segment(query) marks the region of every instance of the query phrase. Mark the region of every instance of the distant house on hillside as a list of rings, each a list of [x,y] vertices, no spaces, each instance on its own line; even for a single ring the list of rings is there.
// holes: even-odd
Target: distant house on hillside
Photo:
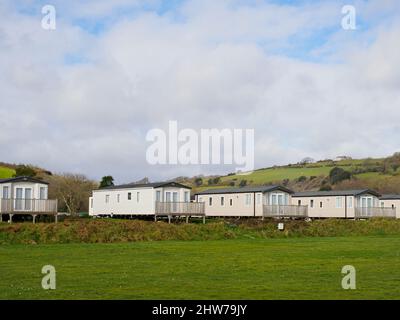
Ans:
[[[37,215],[57,215],[57,200],[48,200],[48,183],[38,179],[21,176],[23,177],[18,177],[6,179],[0,179],[1,198],[0,201],[0,220],[2,220],[4,215],[8,215],[10,223],[14,215],[31,215],[34,223]]]
[[[304,158],[298,163],[303,165],[306,164],[310,164],[315,163],[315,159],[314,159],[310,157],[305,157],[307,158]]]
[[[346,156],[338,156],[333,160],[335,161],[350,160],[352,160],[352,157]]]

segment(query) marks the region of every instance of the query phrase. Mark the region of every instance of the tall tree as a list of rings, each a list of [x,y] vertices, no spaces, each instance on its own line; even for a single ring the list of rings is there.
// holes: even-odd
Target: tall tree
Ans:
[[[100,183],[100,188],[106,188],[104,187],[114,186],[114,180],[112,176],[106,176],[102,177],[102,179]]]
[[[54,175],[48,178],[49,184],[49,198],[55,198],[59,200],[59,210],[65,210],[72,215],[76,215],[79,212],[84,211],[88,211],[88,200],[93,189],[97,188],[98,185],[94,182],[88,179],[83,175],[66,173],[61,175]]]

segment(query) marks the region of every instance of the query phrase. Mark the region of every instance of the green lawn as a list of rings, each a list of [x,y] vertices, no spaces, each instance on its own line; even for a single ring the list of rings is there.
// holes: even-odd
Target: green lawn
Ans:
[[[0,298],[35,299],[86,299],[289,299],[400,299],[400,236],[374,237],[302,238],[257,240],[177,241],[148,242],[119,244],[70,244],[48,245],[0,245]],[[41,289],[41,267],[47,264],[54,265],[57,271],[57,290],[47,291]],[[341,268],[348,264],[357,267],[357,290],[348,291],[341,288]]]
[[[0,179],[9,178],[13,176],[15,174],[15,170],[5,167],[1,167],[0,165]]]

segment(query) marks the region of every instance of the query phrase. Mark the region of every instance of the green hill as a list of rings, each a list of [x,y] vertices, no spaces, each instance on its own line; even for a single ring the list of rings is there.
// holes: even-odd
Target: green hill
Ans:
[[[281,184],[289,187],[296,191],[307,190],[313,189],[318,190],[322,187],[326,187],[334,189],[353,188],[372,188],[382,192],[396,192],[400,193],[400,154],[397,153],[392,156],[385,158],[349,159],[338,161],[326,160],[305,164],[294,164],[258,169],[249,174],[230,174],[218,177],[214,176],[202,177],[202,184],[196,183],[196,177],[182,180],[192,186],[195,192],[212,188],[250,186],[274,184]],[[332,184],[329,178],[330,171],[335,167],[343,169],[351,174],[351,179],[338,183]]]
[[[0,179],[10,178],[15,174],[15,170],[4,166],[0,166]]]

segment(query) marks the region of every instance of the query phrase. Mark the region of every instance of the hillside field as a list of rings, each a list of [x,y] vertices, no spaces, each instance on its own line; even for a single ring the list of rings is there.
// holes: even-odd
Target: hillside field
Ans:
[[[0,179],[11,178],[15,173],[16,172],[12,169],[5,167],[0,166]]]
[[[250,174],[246,175],[237,175],[225,176],[220,180],[227,181],[234,179],[240,180],[244,179],[251,181],[255,184],[270,183],[287,179],[292,180],[296,179],[302,176],[308,177],[315,176],[328,176],[330,171],[335,167],[338,167],[349,171],[359,168],[365,168],[368,164],[366,159],[355,159],[351,160],[345,160],[333,162],[326,161],[302,165],[292,165],[274,167],[256,170]],[[384,159],[374,159],[369,161],[380,165]]]
[[[293,164],[257,169],[250,173],[235,174],[231,174],[220,176],[218,183],[210,183],[209,180],[213,180],[216,176],[208,176],[202,177],[202,184],[197,186],[195,178],[183,179],[182,182],[191,185],[195,193],[209,189],[238,186],[243,182],[247,185],[283,184],[296,191],[309,190],[317,190],[321,187],[321,183],[329,177],[330,171],[335,167],[340,168],[351,173],[352,177],[351,181],[357,181],[359,186],[366,188],[381,188],[382,184],[387,182],[392,185],[398,185],[397,181],[400,176],[400,172],[383,173],[381,172],[385,162],[386,158],[350,159],[337,161],[327,160],[304,164]],[[298,181],[299,177],[303,180]]]
[[[173,241],[102,244],[9,245],[0,245],[0,273],[2,277],[0,284],[0,299],[400,299],[400,236],[376,236],[370,237],[298,238],[284,239],[252,239],[205,241]],[[42,267],[49,264],[55,266],[57,278],[57,290],[46,290],[41,289]],[[341,270],[344,265],[353,265],[356,269],[357,290],[344,290],[341,286],[342,277]]]

